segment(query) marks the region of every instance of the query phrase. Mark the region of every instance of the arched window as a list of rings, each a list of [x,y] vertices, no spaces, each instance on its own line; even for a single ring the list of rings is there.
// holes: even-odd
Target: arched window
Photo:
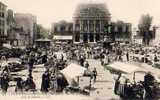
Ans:
[[[100,41],[100,35],[98,34],[96,34],[96,42]]]
[[[83,42],[86,43],[88,42],[88,35],[89,34],[85,33],[83,35]]]
[[[80,34],[76,34],[75,37],[75,42],[80,42]]]
[[[89,37],[90,42],[94,42],[94,34],[90,34]]]

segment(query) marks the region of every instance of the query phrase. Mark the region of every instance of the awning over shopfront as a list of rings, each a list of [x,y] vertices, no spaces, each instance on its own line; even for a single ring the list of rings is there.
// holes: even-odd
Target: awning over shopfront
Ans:
[[[52,40],[45,38],[47,39],[38,39],[34,41],[38,42],[50,42]]]
[[[74,37],[70,35],[64,36],[60,35],[57,35],[53,36],[53,39],[56,40],[72,40],[73,38]]]
[[[13,47],[9,44],[3,44],[3,47],[5,47],[9,49],[11,49]]]

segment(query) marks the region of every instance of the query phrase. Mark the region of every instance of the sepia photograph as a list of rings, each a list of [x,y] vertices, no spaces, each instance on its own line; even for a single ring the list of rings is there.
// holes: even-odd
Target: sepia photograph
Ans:
[[[0,99],[5,100],[160,100],[160,5],[160,0],[0,0]]]

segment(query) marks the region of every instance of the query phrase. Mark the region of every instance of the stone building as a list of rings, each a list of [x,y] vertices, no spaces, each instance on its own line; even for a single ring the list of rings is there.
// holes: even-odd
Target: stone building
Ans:
[[[110,21],[110,14],[105,5],[103,4],[80,4],[77,8],[74,15],[73,32],[74,30],[74,42],[82,42],[86,43],[93,42],[97,42],[103,40],[104,40],[104,38],[108,33],[105,31],[108,30],[108,27],[105,27],[109,25]]]
[[[27,39],[26,42],[27,40],[29,45],[33,45],[35,38],[34,26],[37,22],[36,17],[31,14],[19,13],[15,13],[14,16],[15,20],[16,28],[19,27],[17,28],[22,28],[23,30],[23,34],[28,35],[28,39],[27,37],[28,41]]]
[[[55,41],[64,42],[62,41],[66,42],[74,40],[73,39],[73,23],[64,21],[59,21],[61,22],[53,23],[52,25],[52,29],[51,29],[54,41],[55,39]]]
[[[113,36],[113,40],[117,42],[127,42],[127,43],[131,42],[132,36],[132,27],[130,23],[126,23],[122,21],[118,21],[116,22],[112,22],[110,26],[111,26],[111,32]]]
[[[15,39],[15,35],[14,28],[15,26],[14,13],[12,9],[8,9],[7,12],[7,30],[8,38],[8,42],[10,45],[14,45],[14,41],[17,39]]]
[[[0,3],[0,46],[2,46],[4,42],[7,42],[7,6],[1,2]]]
[[[7,29],[8,36],[8,40],[9,44],[13,46],[24,47],[30,45],[32,45],[34,40],[34,36],[35,32],[34,31],[34,24],[36,23],[36,19],[33,15],[29,14],[18,13],[14,13],[13,10],[9,9],[8,10],[8,14],[7,18],[8,30]]]
[[[62,40],[73,39],[71,40],[75,43],[91,43],[104,42],[108,45],[112,42],[116,42],[114,41],[121,42],[130,42],[132,36],[132,32],[131,25],[132,24],[121,21],[113,22],[111,20],[111,16],[105,4],[101,4],[97,3],[99,4],[80,4],[75,11],[73,18],[73,23],[71,23],[63,21],[56,23],[55,22],[52,26],[52,35],[55,37],[52,39],[57,40]],[[67,37],[68,34],[71,37]]]
[[[15,25],[12,29],[12,35],[10,35],[10,44],[13,46],[24,47],[28,45],[29,45],[29,38],[30,38],[28,33],[25,32],[23,28],[23,27]]]

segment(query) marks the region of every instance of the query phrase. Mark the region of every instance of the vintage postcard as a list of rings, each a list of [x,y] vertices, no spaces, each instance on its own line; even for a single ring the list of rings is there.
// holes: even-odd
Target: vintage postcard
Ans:
[[[156,100],[160,99],[160,20],[160,13],[159,0],[0,0],[0,99],[14,100],[12,99],[21,100],[35,100],[39,99],[46,100]]]

